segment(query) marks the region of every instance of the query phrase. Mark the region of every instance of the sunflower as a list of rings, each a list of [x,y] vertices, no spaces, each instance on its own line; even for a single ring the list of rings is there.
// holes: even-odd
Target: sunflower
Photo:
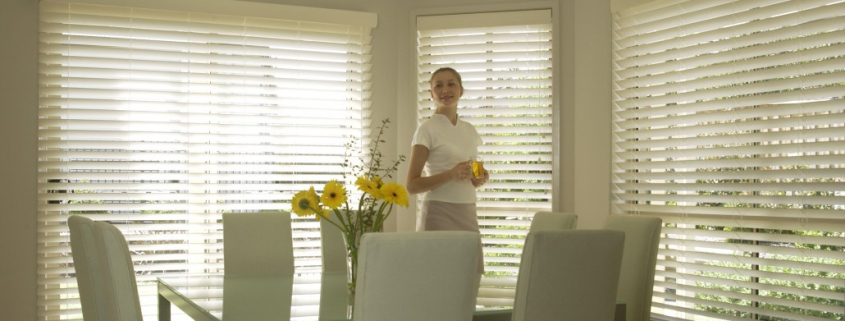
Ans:
[[[323,205],[331,209],[335,209],[343,205],[346,200],[346,191],[342,184],[335,180],[331,180],[325,184],[323,193],[320,199]]]
[[[309,197],[313,198],[315,202],[315,204],[319,204],[319,197],[315,190],[313,186],[311,186],[308,191]]]
[[[319,200],[312,186],[309,191],[301,191],[295,194],[292,200],[292,209],[295,214],[301,217],[310,215],[315,214],[314,209],[318,208],[318,204]]]
[[[364,189],[367,185],[368,187],[368,181],[365,176],[360,176],[356,178],[355,184],[359,190],[364,191]]]
[[[368,194],[369,194],[378,199],[380,197],[378,183],[373,180],[369,180],[364,176],[359,176],[355,183],[358,187],[358,189]]]
[[[385,202],[394,203],[401,206],[408,207],[408,193],[402,185],[393,182],[389,182],[382,185],[380,189],[380,193],[382,196]]]

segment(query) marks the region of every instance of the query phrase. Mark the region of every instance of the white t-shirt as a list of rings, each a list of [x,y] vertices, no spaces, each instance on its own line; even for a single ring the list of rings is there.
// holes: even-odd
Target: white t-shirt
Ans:
[[[458,119],[456,125],[452,125],[448,118],[441,114],[433,114],[430,119],[421,124],[415,133],[412,145],[421,145],[427,147],[429,151],[429,156],[424,167],[423,176],[430,176],[450,170],[460,162],[467,161],[478,154],[478,148],[483,142],[476,130],[471,124]],[[455,203],[476,203],[476,190],[470,180],[459,181],[453,180],[424,194],[424,199]]]

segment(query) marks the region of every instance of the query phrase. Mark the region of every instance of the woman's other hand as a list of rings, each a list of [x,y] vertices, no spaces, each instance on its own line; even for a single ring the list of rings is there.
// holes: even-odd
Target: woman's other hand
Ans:
[[[472,174],[471,161],[465,161],[459,163],[455,165],[451,171],[453,180],[462,181],[472,178]]]

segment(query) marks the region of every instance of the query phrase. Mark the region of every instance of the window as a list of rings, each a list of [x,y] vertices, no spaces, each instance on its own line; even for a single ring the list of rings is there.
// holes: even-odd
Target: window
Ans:
[[[491,172],[491,181],[478,191],[478,217],[483,240],[486,270],[479,295],[478,304],[489,306],[512,306],[522,245],[534,212],[552,210],[553,149],[555,134],[553,130],[553,43],[551,10],[531,10],[524,11],[430,16],[422,16],[417,18],[418,44],[418,122],[422,123],[432,115],[435,107],[429,96],[429,80],[432,72],[441,67],[449,66],[461,73],[464,89],[458,112],[460,118],[475,125],[484,142],[478,152],[483,155],[486,169]]]
[[[615,13],[614,18],[614,138],[614,183],[615,212],[662,217],[665,223],[659,253],[652,313],[666,320],[842,320],[845,313],[845,154],[845,1],[683,1],[673,0],[656,2]]]
[[[338,177],[347,142],[354,138],[366,145],[369,128],[370,30],[376,26],[376,14],[244,2],[207,0],[83,1],[41,0],[39,131],[38,282],[40,320],[81,318],[66,224],[67,215],[78,214],[117,225],[126,236],[133,257],[145,319],[156,318],[156,277],[189,274],[220,274],[223,267],[221,212],[288,211],[293,193]],[[320,268],[319,223],[293,216],[296,269]]]

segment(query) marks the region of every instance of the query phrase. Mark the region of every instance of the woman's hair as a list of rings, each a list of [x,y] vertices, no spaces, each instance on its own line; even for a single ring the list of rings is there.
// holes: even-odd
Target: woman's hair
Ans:
[[[459,85],[463,90],[462,80],[461,75],[454,69],[450,67],[441,67],[434,71],[431,75],[431,76],[429,81],[430,85],[436,75],[441,72],[450,72],[454,74],[457,79]]]

